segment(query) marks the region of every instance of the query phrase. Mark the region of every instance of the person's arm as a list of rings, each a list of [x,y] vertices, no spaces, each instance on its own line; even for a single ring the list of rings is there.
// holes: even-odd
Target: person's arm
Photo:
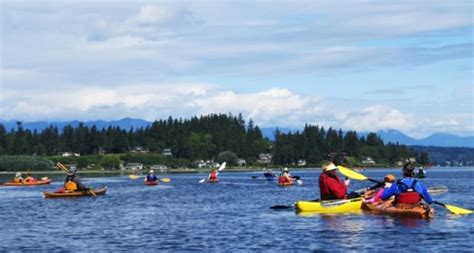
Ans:
[[[394,195],[398,192],[398,187],[396,183],[395,183],[389,188],[385,189],[381,197],[381,199],[385,201]]]
[[[78,177],[77,176],[74,180],[74,183],[76,183],[77,189],[81,191],[87,191],[88,189],[85,185],[84,186]]]
[[[433,200],[427,189],[423,184],[419,183],[417,183],[416,187],[415,185],[415,190],[419,193],[420,193],[422,197],[428,204],[432,204],[433,202]]]

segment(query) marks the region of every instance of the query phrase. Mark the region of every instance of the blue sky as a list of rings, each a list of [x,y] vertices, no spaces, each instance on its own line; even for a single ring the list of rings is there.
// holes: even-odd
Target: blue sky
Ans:
[[[307,123],[359,131],[374,131],[393,128],[416,137],[424,137],[436,132],[447,132],[460,135],[474,135],[473,32],[473,1],[178,1],[49,1],[3,1],[1,5],[1,53],[0,119],[29,121],[44,120],[109,120],[127,117],[153,120],[170,116],[183,117],[213,113],[241,113],[261,126],[300,127]]]

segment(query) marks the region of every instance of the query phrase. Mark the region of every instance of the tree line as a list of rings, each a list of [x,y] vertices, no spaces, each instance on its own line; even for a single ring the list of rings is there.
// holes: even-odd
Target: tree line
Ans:
[[[24,129],[21,122],[17,122],[17,129],[8,131],[0,123],[0,155],[25,155],[52,156],[67,152],[78,153],[82,155],[92,155],[106,153],[119,154],[126,153],[137,147],[142,147],[152,153],[159,153],[164,149],[171,149],[173,157],[180,159],[216,159],[222,152],[231,152],[250,163],[257,161],[260,153],[271,153],[273,157],[273,163],[278,165],[289,164],[294,164],[299,160],[303,159],[312,164],[317,164],[324,160],[335,160],[350,157],[362,158],[366,156],[392,163],[398,160],[410,157],[416,157],[424,161],[428,159],[425,153],[418,155],[415,151],[404,145],[390,144],[385,145],[381,139],[374,133],[359,137],[355,131],[344,132],[330,128],[326,130],[322,127],[307,125],[302,132],[287,133],[275,132],[275,141],[264,138],[260,129],[251,119],[246,123],[241,114],[237,116],[222,114],[213,114],[187,119],[178,119],[170,117],[168,119],[155,121],[149,126],[137,129],[122,129],[118,127],[111,127],[99,129],[95,126],[90,127],[80,124],[76,127],[67,126],[60,130],[54,124],[39,132],[35,130]]]

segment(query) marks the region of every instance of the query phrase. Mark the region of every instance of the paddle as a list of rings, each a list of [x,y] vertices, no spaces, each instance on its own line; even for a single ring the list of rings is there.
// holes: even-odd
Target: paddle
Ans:
[[[473,212],[472,210],[466,209],[451,205],[442,203],[437,201],[434,201],[434,203],[440,205],[444,207],[450,211],[454,214],[472,214]]]
[[[168,183],[172,180],[169,178],[162,178],[158,180],[161,180],[159,181],[166,183]],[[141,177],[142,176],[134,175],[129,175],[128,177],[133,180],[135,180]]]
[[[66,173],[69,173],[69,170],[62,164],[63,163],[57,162],[56,166],[61,170]]]
[[[128,177],[133,180],[135,180],[141,177],[138,175],[129,175]]]
[[[303,182],[300,178],[299,176],[291,176],[296,182],[298,185],[302,185],[303,183]]]
[[[216,177],[218,174],[218,172],[223,170],[223,168],[224,170],[226,166],[226,162],[223,162],[218,169],[217,172]],[[206,182],[207,178],[206,178],[199,180],[199,183],[202,183]]]
[[[363,175],[348,168],[342,166],[338,166],[340,172],[344,175],[353,179],[358,180],[368,180],[374,182],[378,182],[377,180],[371,179]],[[468,209],[466,209],[451,205],[442,203],[438,201],[434,201],[433,203],[444,207],[454,214],[469,214],[473,213],[473,211]]]

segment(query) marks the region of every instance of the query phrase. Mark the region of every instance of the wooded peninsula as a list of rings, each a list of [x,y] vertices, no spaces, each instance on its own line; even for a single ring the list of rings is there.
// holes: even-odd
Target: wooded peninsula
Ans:
[[[206,164],[226,161],[230,166],[251,167],[276,167],[283,166],[316,167],[326,160],[353,167],[382,166],[399,166],[398,163],[414,158],[420,166],[429,164],[428,152],[418,152],[411,148],[397,143],[385,144],[377,134],[371,133],[360,137],[356,131],[344,131],[307,124],[302,131],[283,133],[277,129],[274,134],[274,140],[264,138],[260,129],[251,119],[246,123],[241,114],[234,116],[230,114],[212,114],[188,119],[178,119],[170,117],[166,120],[154,121],[150,126],[137,129],[122,129],[118,126],[99,129],[95,126],[89,127],[80,124],[76,127],[69,126],[59,129],[53,125],[41,131],[24,129],[21,122],[17,122],[17,129],[6,130],[0,123],[0,171],[35,170],[51,170],[56,162],[75,164],[80,168],[115,170],[122,168],[129,163],[139,163],[147,167],[159,165],[169,168],[196,168]]]

